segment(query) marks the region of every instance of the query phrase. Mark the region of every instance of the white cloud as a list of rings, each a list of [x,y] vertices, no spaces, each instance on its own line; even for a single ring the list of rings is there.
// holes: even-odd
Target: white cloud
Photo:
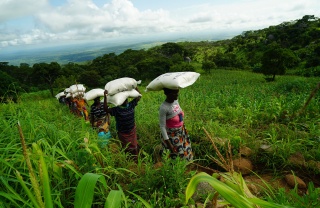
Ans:
[[[153,9],[140,10],[134,3],[137,1],[121,0],[103,1],[108,3],[96,5],[93,0],[68,0],[59,6],[51,6],[49,0],[37,0],[37,4],[32,0],[2,0],[0,3],[0,47],[4,47],[12,45],[34,44],[36,43],[47,42],[71,41],[75,40],[80,41],[96,40],[137,34],[142,35],[151,35],[155,34],[176,32],[188,33],[198,31],[210,30],[214,32],[230,29],[242,31],[258,29],[282,23],[284,21],[288,21],[298,19],[307,14],[319,16],[320,6],[317,0],[271,0],[267,1],[261,0],[226,1],[216,1],[204,0],[194,1],[194,5],[190,5],[190,1],[185,5],[182,0],[174,0],[182,2],[179,8],[170,8],[167,6],[165,10],[160,7]],[[21,22],[19,26],[14,26],[13,21],[16,25],[18,21],[28,18],[35,21],[24,26]],[[152,1],[144,1],[144,8],[147,8],[146,4],[152,4]],[[172,4],[171,0],[164,0],[168,4]],[[178,5],[176,1],[174,5]]]
[[[33,0],[18,0],[20,1],[14,0],[1,0],[0,3],[0,23],[3,23],[8,20],[19,18],[26,15],[31,15],[41,10],[46,6],[48,1],[46,0],[37,0],[36,2]]]

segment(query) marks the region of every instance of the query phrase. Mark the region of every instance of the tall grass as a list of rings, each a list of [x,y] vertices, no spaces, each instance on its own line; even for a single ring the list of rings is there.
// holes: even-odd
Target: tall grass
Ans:
[[[75,199],[75,191],[81,178],[87,173],[101,174],[106,180],[107,188],[95,187],[93,206],[103,206],[109,193],[113,190],[118,190],[120,185],[125,191],[133,192],[125,195],[128,206],[136,207],[143,206],[134,194],[141,194],[150,205],[156,207],[159,202],[163,204],[179,204],[183,199],[171,203],[168,195],[155,189],[147,198],[145,190],[137,190],[133,187],[127,185],[148,175],[145,171],[151,171],[154,163],[153,155],[154,147],[160,143],[161,134],[159,130],[158,113],[159,107],[165,98],[163,92],[144,92],[144,87],[149,83],[145,83],[139,88],[143,96],[136,109],[136,120],[139,143],[142,149],[138,165],[119,147],[119,141],[114,138],[107,148],[100,148],[97,141],[97,135],[85,121],[72,115],[67,107],[58,103],[56,99],[51,97],[48,91],[21,95],[18,104],[10,103],[0,105],[0,191],[0,200],[8,207],[27,207],[31,203],[31,199],[16,178],[16,170],[20,173],[27,187],[32,187],[24,157],[17,127],[18,120],[22,129],[35,173],[37,177],[42,174],[36,154],[32,150],[32,145],[37,144],[42,151],[49,175],[52,200],[57,207],[73,207]],[[203,131],[203,126],[215,138],[230,140],[236,155],[239,146],[245,145],[252,148],[254,162],[262,164],[268,169],[284,170],[290,166],[287,159],[293,153],[300,152],[309,160],[320,161],[319,147],[320,141],[319,92],[313,99],[302,114],[295,115],[303,106],[310,93],[317,83],[317,79],[288,76],[278,76],[276,82],[265,83],[262,75],[248,72],[215,70],[208,75],[201,75],[195,84],[180,91],[179,102],[185,113],[185,123],[192,141],[196,162],[204,165],[215,166],[209,156],[216,157],[216,153]],[[150,175],[156,178],[168,172],[164,177],[170,177],[171,165],[165,165],[158,171],[154,170]],[[258,150],[261,144],[267,144],[272,146],[273,152],[262,153]],[[178,184],[187,184],[179,183],[188,181],[191,175],[182,175]],[[115,122],[111,123],[111,131],[115,136]],[[173,184],[170,192],[174,192],[177,184]],[[164,184],[160,184],[159,190],[164,190]],[[151,179],[146,186],[152,185]]]

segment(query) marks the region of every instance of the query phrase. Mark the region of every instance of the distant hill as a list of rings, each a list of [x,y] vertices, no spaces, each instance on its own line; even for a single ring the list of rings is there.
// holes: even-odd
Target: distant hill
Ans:
[[[95,59],[96,57],[113,52],[119,54],[129,48],[134,49],[139,49],[151,47],[157,44],[163,44],[161,43],[144,42],[146,43],[126,44],[120,45],[107,44],[98,46],[89,44],[77,45],[73,45],[52,47],[37,49],[24,50],[18,51],[11,53],[4,54],[0,56],[1,61],[6,61],[10,63],[10,65],[18,65],[21,63],[27,63],[31,65],[35,63],[46,62],[57,62],[60,64],[65,64],[71,62],[77,63],[84,62]]]
[[[21,63],[26,63],[30,65],[43,62],[49,63],[50,62],[57,62],[60,64],[65,64],[70,62],[79,63],[89,61],[105,54],[113,53],[118,54],[122,53],[127,49],[132,49],[136,50],[143,49],[147,49],[168,42],[191,41],[201,41],[206,40],[213,41],[213,34],[191,35],[189,34],[185,37],[161,37],[163,38],[156,37],[143,40],[144,39],[133,39],[116,41],[100,42],[81,44],[77,44],[58,46],[52,46],[44,48],[23,48],[19,50],[9,51],[4,52],[0,50],[0,62],[9,62],[9,64],[17,66]],[[214,34],[214,40],[221,40],[234,37],[236,35],[240,33],[236,31],[231,31],[219,34]]]

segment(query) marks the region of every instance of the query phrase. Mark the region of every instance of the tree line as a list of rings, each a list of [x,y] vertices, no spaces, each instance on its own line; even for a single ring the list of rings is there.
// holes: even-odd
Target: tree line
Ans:
[[[251,70],[258,73],[262,73],[266,76],[266,80],[274,81],[276,75],[285,74],[289,69],[297,75],[306,76],[320,76],[320,19],[312,15],[305,15],[300,19],[288,22],[284,22],[278,25],[255,31],[246,31],[239,35],[227,40],[213,41],[167,43],[147,49],[135,50],[129,49],[118,55],[114,53],[105,54],[85,63],[70,63],[62,65],[56,62],[46,63],[36,63],[31,66],[26,63],[22,63],[18,66],[14,66],[4,61],[0,63],[0,101],[5,101],[9,98],[15,98],[16,93],[25,92],[31,92],[49,89],[53,97],[55,90],[63,90],[67,86],[80,82],[90,88],[99,88],[109,81],[121,77],[131,77],[137,80],[151,80],[160,75],[169,72],[202,70],[208,73],[212,70],[218,68],[244,70]]]

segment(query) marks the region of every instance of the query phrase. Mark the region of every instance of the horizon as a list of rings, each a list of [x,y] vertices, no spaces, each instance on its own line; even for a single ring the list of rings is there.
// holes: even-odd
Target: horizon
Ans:
[[[160,45],[167,42],[183,42],[188,41],[192,42],[226,40],[240,34],[235,31],[230,31],[223,34],[196,34],[198,33],[188,35],[184,34],[184,36],[178,34],[165,37],[157,37],[127,38],[112,40],[85,42],[73,43],[69,44],[38,46],[40,45],[19,48],[21,47],[9,49],[12,51],[6,51],[6,53],[0,53],[0,62],[9,62],[9,65],[13,65],[17,66],[24,62],[30,65],[35,63],[46,62],[54,62],[58,57],[62,58],[66,56],[87,53],[94,53],[98,55],[87,60],[90,61],[97,57],[107,53],[113,53],[119,54],[128,49],[147,49],[157,45]],[[56,61],[60,64],[64,64],[70,62],[77,62],[72,59],[67,59],[64,61]],[[150,47],[143,47],[146,43]]]

